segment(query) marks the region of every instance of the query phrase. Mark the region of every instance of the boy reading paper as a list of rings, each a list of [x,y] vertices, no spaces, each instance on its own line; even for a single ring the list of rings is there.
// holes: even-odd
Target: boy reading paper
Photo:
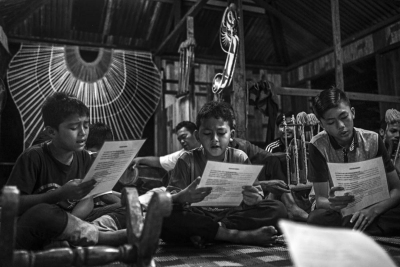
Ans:
[[[336,88],[332,88],[324,91],[314,98],[313,109],[324,130],[314,137],[311,141],[309,147],[310,170],[308,179],[313,183],[316,199],[316,209],[309,214],[308,223],[324,226],[345,227],[366,232],[372,235],[387,235],[399,233],[400,227],[399,221],[400,217],[400,182],[397,176],[393,165],[388,155],[382,140],[377,133],[354,127],[353,122],[355,115],[355,111],[344,92]],[[385,169],[390,198],[355,212],[354,214],[343,217],[339,211],[355,200],[353,195],[335,196],[335,192],[345,189],[340,187],[333,187],[327,163],[345,163],[363,161],[378,157],[382,157]]]
[[[287,217],[286,209],[281,202],[263,199],[261,186],[254,186],[250,185],[243,187],[243,201],[240,206],[231,208],[217,207],[190,207],[191,203],[201,202],[211,191],[209,187],[197,188],[208,160],[212,161],[242,164],[250,164],[246,154],[242,151],[228,147],[229,142],[234,133],[233,124],[234,118],[229,104],[222,102],[209,102],[202,107],[197,116],[196,122],[198,129],[195,133],[196,137],[201,143],[201,147],[184,153],[178,160],[171,177],[167,190],[171,192],[174,206],[171,216],[164,219],[161,237],[164,241],[180,242],[190,240],[197,246],[202,246],[204,242],[216,240],[247,244],[266,245],[275,241],[277,232],[276,227],[278,219]]]
[[[21,194],[20,198],[19,217],[17,224],[16,249],[41,249],[53,241],[66,241],[73,245],[85,246],[97,244],[102,245],[119,245],[127,242],[126,229],[122,229],[126,223],[124,209],[106,210],[104,214],[98,213],[98,218],[93,221],[87,222],[74,215],[74,208],[81,198],[87,195],[94,187],[96,181],[81,182],[92,163],[91,155],[84,149],[89,131],[89,110],[84,103],[77,99],[64,93],[58,92],[46,98],[42,108],[42,116],[46,130],[51,140],[29,148],[20,155],[6,184],[16,186]]]

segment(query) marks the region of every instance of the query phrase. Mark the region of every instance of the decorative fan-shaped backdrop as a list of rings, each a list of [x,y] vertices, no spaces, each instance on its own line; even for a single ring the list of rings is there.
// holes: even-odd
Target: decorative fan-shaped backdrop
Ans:
[[[24,131],[24,148],[29,147],[43,128],[43,123],[41,117],[41,105],[47,96],[60,91],[76,95],[81,100],[90,108],[90,123],[101,121],[109,125],[113,130],[116,139],[121,140],[141,138],[145,125],[155,110],[161,95],[161,81],[159,73],[152,61],[150,53],[107,49],[99,48],[94,50],[95,55],[94,60],[83,60],[79,47],[50,46],[23,44],[18,52],[12,59],[7,73],[10,92],[21,115]]]

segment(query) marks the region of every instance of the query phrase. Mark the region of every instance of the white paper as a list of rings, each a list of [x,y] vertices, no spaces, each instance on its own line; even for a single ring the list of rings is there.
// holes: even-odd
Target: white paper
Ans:
[[[203,201],[196,203],[192,203],[191,206],[237,206],[243,201],[242,190],[243,192],[242,186],[249,185],[253,185],[260,172],[263,167],[258,165],[238,164],[208,161],[199,184],[198,187],[212,187],[212,191]]]
[[[146,140],[130,140],[128,141],[106,141],[97,155],[90,169],[83,180],[83,182],[95,179],[97,182],[95,188],[87,195],[84,198],[91,196],[103,194],[111,190],[128,167]]]
[[[343,229],[322,227],[318,227],[281,220],[279,225],[284,234],[285,239],[288,244],[289,252],[295,267],[353,267],[357,266],[368,267],[374,267],[378,266],[393,267],[397,266],[383,248],[378,245],[373,239],[361,232],[347,229]]]
[[[344,187],[345,191],[355,196],[355,200],[345,208],[341,210],[342,215],[344,216],[352,214],[364,208],[389,198],[389,192],[387,182],[386,174],[383,163],[382,158],[380,157],[373,159],[359,162],[349,163],[328,163],[328,167],[331,175],[334,186]],[[337,191],[335,195],[343,195],[343,192]]]

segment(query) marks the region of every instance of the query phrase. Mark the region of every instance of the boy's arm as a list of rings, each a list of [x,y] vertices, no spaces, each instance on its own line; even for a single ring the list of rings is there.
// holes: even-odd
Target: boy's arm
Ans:
[[[182,158],[179,158],[173,171],[167,188],[167,191],[171,192],[172,196],[172,201],[175,203],[193,203],[202,201],[211,191],[211,188],[203,187],[205,188],[196,188],[200,181],[200,177],[195,178],[190,176],[192,176],[190,169],[190,165]],[[185,155],[184,158],[190,155]]]
[[[82,183],[80,179],[72,180],[61,187],[57,189],[49,191],[45,193],[39,194],[22,194],[20,198],[20,204],[18,213],[22,215],[25,211],[34,206],[42,203],[55,204],[61,201],[69,199],[73,200],[82,198],[88,194],[94,187],[96,181],[92,180]]]
[[[162,168],[161,164],[160,163],[160,157],[152,156],[148,156],[146,157],[139,157],[135,158],[132,162],[132,164],[137,165],[146,165],[148,166]]]

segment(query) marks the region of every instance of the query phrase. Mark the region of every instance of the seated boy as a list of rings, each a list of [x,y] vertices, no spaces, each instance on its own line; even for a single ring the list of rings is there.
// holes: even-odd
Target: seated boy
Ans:
[[[396,171],[399,177],[400,177],[400,155],[398,151],[397,152],[400,136],[400,117],[398,120],[390,121],[392,122],[387,123],[387,127],[385,127],[385,135],[384,141],[385,139],[385,145],[388,151],[389,156],[395,166]],[[395,109],[396,113],[398,113],[397,109],[396,111]],[[397,162],[394,162],[395,158]],[[397,154],[397,158],[396,158],[396,154]]]
[[[381,139],[375,132],[353,127],[353,120],[355,116],[355,111],[344,92],[336,88],[332,88],[324,91],[314,98],[313,109],[324,130],[314,137],[311,141],[309,147],[310,164],[309,179],[313,184],[316,200],[316,209],[309,214],[308,223],[324,226],[343,227],[351,228],[365,232],[372,235],[387,235],[399,233],[400,227],[399,221],[400,217],[400,182]],[[352,215],[342,217],[339,211],[355,200],[353,195],[343,196],[335,196],[335,191],[343,190],[343,188],[333,186],[328,169],[327,162],[338,163],[356,162],[370,159],[382,156],[386,173],[390,198],[356,212]]]
[[[266,245],[274,242],[277,232],[275,228],[279,219],[287,217],[286,209],[281,202],[263,199],[261,187],[245,186],[243,192],[243,204],[234,208],[220,208],[190,207],[186,204],[200,202],[211,192],[211,188],[196,188],[200,180],[205,167],[208,160],[241,164],[249,164],[248,156],[242,151],[228,147],[229,142],[234,133],[233,124],[234,118],[229,104],[222,102],[209,102],[202,107],[197,116],[196,123],[199,129],[194,133],[203,146],[187,152],[179,158],[171,176],[167,190],[171,192],[174,204],[174,208],[170,217],[164,219],[161,237],[166,242],[171,241],[175,242],[191,240],[197,245],[201,246],[204,242],[216,240],[247,244]]]
[[[133,160],[132,164],[137,165],[145,165],[153,167],[163,168],[167,171],[171,171],[174,169],[176,162],[181,155],[186,151],[191,150],[200,146],[200,144],[194,135],[194,132],[197,128],[193,122],[189,121],[182,121],[175,126],[174,132],[176,133],[178,142],[181,144],[182,148],[180,150],[164,156],[159,157],[155,156],[138,157]]]
[[[89,130],[89,109],[79,100],[64,93],[55,93],[46,99],[42,107],[42,115],[46,131],[52,140],[29,148],[20,155],[6,184],[17,186],[21,193],[17,228],[16,249],[40,249],[51,241],[67,241],[72,245],[78,245],[82,246],[98,244],[111,245],[120,245],[127,241],[126,229],[121,230],[125,225],[125,214],[123,208],[113,211],[108,211],[91,223],[82,220],[70,213],[74,208],[79,199],[88,194],[94,186],[95,180],[82,183],[81,180],[89,169],[92,160],[88,152],[84,149]]]

